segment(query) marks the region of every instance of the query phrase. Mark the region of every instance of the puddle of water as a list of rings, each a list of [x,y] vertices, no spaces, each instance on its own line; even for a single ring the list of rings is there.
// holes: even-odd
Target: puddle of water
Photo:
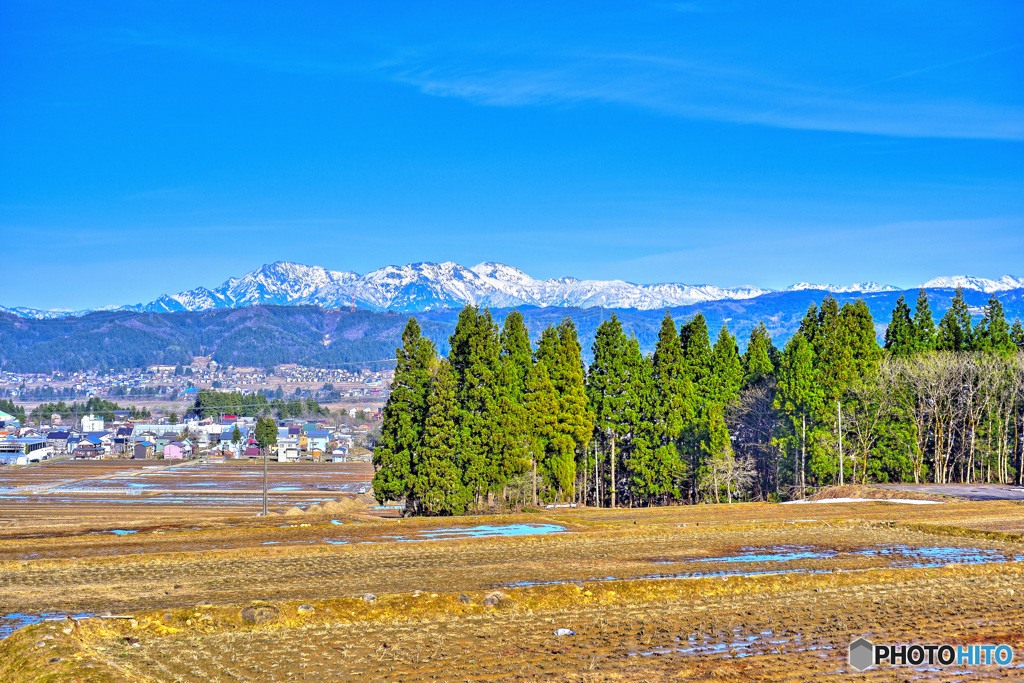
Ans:
[[[4,639],[19,628],[44,621],[59,621],[68,616],[68,613],[47,612],[45,613],[30,614],[20,613],[12,613],[4,615],[0,615],[0,639]],[[92,617],[94,613],[78,613],[69,615],[75,619],[82,619]]]
[[[330,520],[330,523],[333,525],[343,525],[344,523],[338,520]]]
[[[340,540],[336,540],[326,539],[327,538],[323,539],[325,543],[336,545],[340,545],[349,544],[349,541]]]
[[[900,568],[933,568],[955,563],[964,564],[1024,562],[1024,556],[1008,554],[1002,551],[977,548],[939,547],[917,547],[901,545],[881,547],[856,551],[850,554],[886,558],[889,566]],[[813,569],[792,567],[781,569],[695,571],[622,577],[611,576],[582,579],[586,581],[597,581],[711,578],[731,576],[756,576],[803,573],[812,574],[832,573],[833,569]],[[790,552],[778,552],[781,546],[766,549],[774,552],[748,553],[717,558],[681,559],[677,561],[654,561],[659,564],[697,562],[743,563],[752,562],[786,562],[790,560],[816,558],[826,559],[837,557],[838,553],[830,549],[809,550],[805,547],[792,547]],[[509,583],[509,587],[526,587],[540,585],[554,585],[579,582],[581,579],[538,582],[524,581]]]
[[[761,653],[775,652],[779,645],[791,644],[796,646],[785,650],[786,654],[797,652],[831,651],[837,649],[830,645],[804,645],[802,636],[798,635],[790,639],[770,639],[766,637],[771,635],[770,630],[757,634],[735,639],[729,642],[714,642],[706,636],[699,641],[691,634],[684,645],[680,638],[675,639],[683,646],[676,647],[664,646],[645,651],[628,652],[629,656],[648,656],[670,654],[712,655],[727,656],[738,659]],[[817,656],[828,657],[829,652],[822,652]],[[738,634],[739,628],[733,631]]]
[[[1024,556],[1010,554],[997,550],[974,548],[942,547],[917,547],[901,545],[862,550],[854,553],[860,555],[882,557],[893,560],[896,566],[918,568],[940,566],[953,563],[966,564],[1015,562],[1024,561]]]
[[[114,530],[109,530],[109,534],[110,533],[121,536],[135,534],[139,532],[136,530],[128,530],[116,529]]]
[[[513,524],[499,526],[483,525],[475,527],[428,530],[422,530],[410,536],[392,535],[382,535],[372,540],[334,540],[324,539],[325,542],[339,545],[348,543],[369,544],[385,542],[416,542],[470,538],[532,535],[565,532],[565,527],[552,524]],[[336,520],[332,520],[332,524],[342,525]]]
[[[533,535],[564,532],[566,528],[559,525],[549,524],[513,524],[499,526],[483,525],[475,527],[431,530],[419,531],[417,535],[424,538],[416,539],[404,538],[400,540],[436,540],[460,538]]]
[[[802,559],[826,559],[835,557],[838,552],[828,549],[817,549],[801,546],[778,546],[768,549],[771,552],[763,552],[764,549],[745,548],[742,554],[733,556],[698,558],[682,561],[705,562],[784,562]]]

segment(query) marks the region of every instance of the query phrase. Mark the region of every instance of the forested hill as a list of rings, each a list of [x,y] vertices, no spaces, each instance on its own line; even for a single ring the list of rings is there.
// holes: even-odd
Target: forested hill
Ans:
[[[210,355],[221,364],[263,367],[288,362],[317,366],[332,366],[392,358],[409,314],[360,310],[323,309],[309,306],[256,306],[247,308],[175,313],[98,312],[82,316],[37,321],[0,313],[0,369],[16,372],[74,371],[186,363],[195,355]],[[819,303],[828,293],[816,290],[771,293],[745,300],[720,300],[669,309],[675,319],[685,319],[702,310],[713,333],[725,322],[743,347],[753,327],[763,320],[778,347],[797,329],[810,303]],[[590,361],[590,349],[597,326],[612,312],[599,308],[520,308],[533,340],[550,324],[556,324],[568,314],[577,326],[585,360]],[[615,310],[627,334],[636,334],[644,354],[653,350],[664,311]],[[415,313],[425,336],[433,340],[442,356],[448,353],[448,339],[455,326],[458,310],[449,309]],[[834,294],[839,303],[862,298],[871,309],[880,338],[901,292]],[[1008,319],[1024,318],[1024,288],[998,293]],[[955,291],[948,289],[932,289],[927,291],[936,320],[945,312]],[[963,294],[977,320],[990,295],[968,289]],[[492,311],[500,325],[509,309]],[[909,303],[916,299],[917,290],[904,292]]]

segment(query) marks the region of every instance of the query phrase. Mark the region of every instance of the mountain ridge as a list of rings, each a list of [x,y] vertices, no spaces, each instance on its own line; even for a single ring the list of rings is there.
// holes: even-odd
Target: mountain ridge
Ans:
[[[0,306],[0,310],[23,318],[48,319],[82,315],[101,310],[161,313],[192,312],[260,305],[312,305],[329,309],[353,307],[377,311],[421,312],[446,308],[460,308],[467,304],[501,308],[524,306],[652,310],[712,301],[741,301],[776,292],[817,291],[836,293],[872,293],[904,291],[896,286],[869,281],[844,285],[796,283],[780,291],[752,286],[726,287],[705,284],[663,283],[639,284],[621,280],[582,280],[571,277],[537,280],[518,268],[497,262],[483,262],[469,268],[453,262],[418,262],[401,266],[389,265],[362,275],[349,271],[337,271],[285,261],[278,261],[262,266],[238,278],[232,277],[213,290],[202,286],[174,294],[165,294],[150,302],[77,311]],[[962,288],[989,293],[1024,288],[1024,277],[1005,275],[996,280],[961,275],[934,278],[920,286],[926,289]]]

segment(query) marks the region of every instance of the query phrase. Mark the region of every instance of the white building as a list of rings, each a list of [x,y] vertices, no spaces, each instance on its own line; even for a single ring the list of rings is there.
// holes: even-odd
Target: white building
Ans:
[[[103,418],[94,415],[82,416],[82,431],[87,433],[90,432],[97,432],[104,431],[104,422]]]

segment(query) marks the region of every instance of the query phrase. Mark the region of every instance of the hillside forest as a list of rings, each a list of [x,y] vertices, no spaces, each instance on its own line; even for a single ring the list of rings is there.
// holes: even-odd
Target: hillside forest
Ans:
[[[679,323],[666,311],[652,352],[645,355],[614,314],[599,324],[594,335],[589,366],[584,365],[576,326],[569,316],[543,330],[535,346],[518,311],[508,313],[500,330],[487,309],[463,308],[442,358],[414,316],[404,327],[394,380],[374,458],[374,494],[379,501],[404,500],[407,514],[449,515],[496,504],[514,506],[552,502],[635,506],[791,498],[830,484],[883,482],[1023,482],[1024,336],[1019,320],[1009,325],[1000,300],[992,295],[976,323],[960,289],[937,323],[923,289],[913,307],[900,295],[891,314],[883,345],[878,342],[870,309],[862,300],[839,302],[831,296],[810,305],[797,330],[779,350],[763,323],[752,329],[743,355],[725,323],[713,340],[701,311]]]

